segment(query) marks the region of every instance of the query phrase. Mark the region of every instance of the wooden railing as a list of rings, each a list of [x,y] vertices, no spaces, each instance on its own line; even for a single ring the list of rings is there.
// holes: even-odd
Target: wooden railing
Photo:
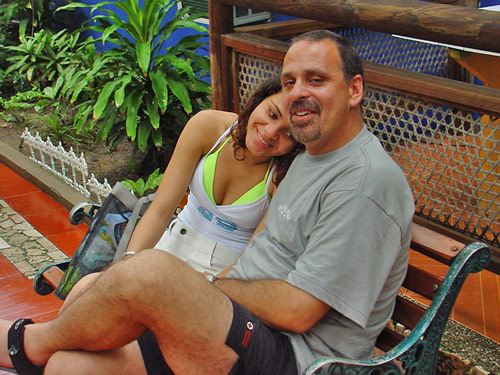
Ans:
[[[417,205],[416,222],[465,243],[479,239],[490,244],[494,256],[488,268],[500,274],[500,163],[500,90],[377,64],[365,62],[367,93],[363,109],[365,122],[373,132],[377,134],[388,151],[404,170],[413,189]],[[500,52],[500,13],[482,11],[475,9],[416,1],[346,1],[316,1],[210,0],[210,29],[213,101],[213,108],[238,111],[254,85],[267,75],[277,74],[288,46],[283,40],[308,30],[320,28],[339,30],[349,27],[364,28],[470,47]],[[310,20],[296,20],[262,26],[233,29],[231,9],[233,5],[304,17]]]

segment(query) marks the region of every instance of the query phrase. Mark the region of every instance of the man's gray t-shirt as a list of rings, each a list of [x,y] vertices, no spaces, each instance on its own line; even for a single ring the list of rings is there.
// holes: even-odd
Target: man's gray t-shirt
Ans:
[[[405,177],[397,165],[383,149],[376,137],[365,128],[356,138],[340,149],[321,155],[301,154],[296,158],[273,198],[266,221],[266,228],[258,234],[228,276],[229,278],[254,279],[282,279],[320,299],[331,308],[317,324],[303,334],[284,332],[291,340],[300,373],[317,357],[335,355],[350,358],[366,358],[371,356],[376,338],[387,322],[393,310],[395,297],[406,273],[408,250],[411,238],[411,223],[414,210],[413,198]]]

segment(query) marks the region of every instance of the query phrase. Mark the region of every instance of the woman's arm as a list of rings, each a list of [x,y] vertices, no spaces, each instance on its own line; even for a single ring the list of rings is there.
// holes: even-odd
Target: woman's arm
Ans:
[[[135,228],[127,249],[135,252],[154,247],[163,234],[175,210],[187,189],[195,169],[202,156],[208,152],[223,131],[227,129],[237,117],[234,113],[210,110],[199,112],[188,121],[180,136],[170,161],[165,171],[154,200]]]

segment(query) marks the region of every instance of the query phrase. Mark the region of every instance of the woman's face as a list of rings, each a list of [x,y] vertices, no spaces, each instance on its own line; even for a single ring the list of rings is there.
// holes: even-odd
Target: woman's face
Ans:
[[[288,111],[283,111],[281,92],[270,96],[263,100],[253,111],[249,117],[245,142],[247,150],[256,156],[278,156],[286,154],[292,151],[296,144],[290,133],[290,124],[288,118]]]

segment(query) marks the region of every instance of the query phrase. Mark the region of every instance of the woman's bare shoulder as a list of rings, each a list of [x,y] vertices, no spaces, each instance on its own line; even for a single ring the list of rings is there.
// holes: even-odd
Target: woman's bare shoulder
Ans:
[[[238,116],[236,113],[224,111],[216,110],[203,110],[194,115],[190,121],[191,122],[195,122],[197,126],[203,127],[204,130],[210,130],[215,131],[219,130],[219,134],[226,130],[230,126],[235,122]]]
[[[186,125],[184,132],[188,136],[194,141],[195,137],[202,146],[203,153],[207,152],[217,140],[223,132],[231,126],[237,118],[237,114],[230,112],[215,110],[203,110],[193,116]]]

